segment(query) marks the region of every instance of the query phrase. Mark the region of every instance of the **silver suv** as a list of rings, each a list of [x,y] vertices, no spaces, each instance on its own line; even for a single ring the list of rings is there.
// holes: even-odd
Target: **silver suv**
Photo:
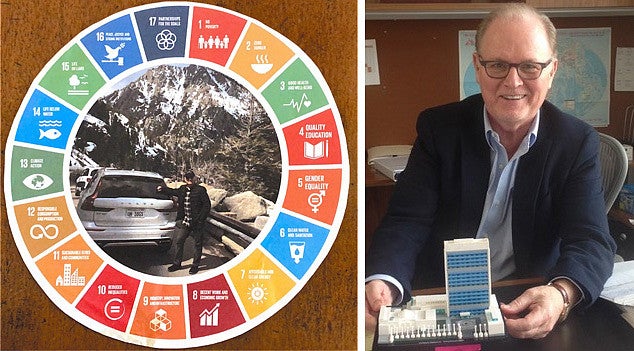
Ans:
[[[102,247],[112,246],[143,245],[157,246],[165,251],[170,248],[173,235],[177,231],[176,222],[178,204],[176,200],[166,195],[157,192],[157,186],[166,186],[162,177],[158,173],[127,170],[105,169],[98,170],[93,179],[81,194],[77,206],[77,213],[84,227],[93,240]]]

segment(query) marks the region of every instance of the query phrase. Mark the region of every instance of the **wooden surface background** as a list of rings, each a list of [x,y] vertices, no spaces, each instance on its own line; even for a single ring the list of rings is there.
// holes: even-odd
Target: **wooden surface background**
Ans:
[[[297,44],[319,67],[333,94],[341,115],[347,139],[351,167],[349,194],[345,216],[337,238],[329,254],[314,275],[292,301],[269,319],[242,335],[203,349],[357,349],[357,300],[356,296],[357,260],[357,186],[356,182],[357,108],[357,2],[353,0],[270,0],[264,1],[242,0],[200,1],[233,10],[260,21]],[[2,170],[4,178],[5,144],[15,115],[32,81],[50,59],[65,45],[87,27],[124,9],[152,2],[136,0],[87,1],[36,0],[1,0],[1,98]],[[92,331],[69,317],[55,306],[31,276],[15,246],[8,224],[5,199],[2,192],[1,277],[1,349],[65,349],[69,350],[124,349],[144,349],[139,346],[122,342]]]

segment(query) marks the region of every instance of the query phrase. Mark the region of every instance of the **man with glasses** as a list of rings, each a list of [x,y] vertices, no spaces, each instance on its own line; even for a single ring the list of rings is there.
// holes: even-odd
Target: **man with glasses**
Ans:
[[[366,258],[366,328],[374,327],[380,306],[398,304],[411,298],[412,282],[422,279],[428,285],[444,286],[443,241],[458,238],[488,237],[490,245],[492,280],[542,276],[549,284],[532,288],[501,308],[509,335],[520,338],[540,338],[546,336],[558,322],[564,321],[571,308],[584,309],[596,300],[612,270],[615,245],[609,233],[604,204],[600,170],[598,134],[586,123],[562,112],[545,100],[558,66],[555,28],[547,17],[525,4],[507,4],[485,17],[478,29],[473,63],[482,93],[453,104],[431,108],[421,113],[416,126],[418,135],[405,170],[399,177],[387,214],[375,234]]]

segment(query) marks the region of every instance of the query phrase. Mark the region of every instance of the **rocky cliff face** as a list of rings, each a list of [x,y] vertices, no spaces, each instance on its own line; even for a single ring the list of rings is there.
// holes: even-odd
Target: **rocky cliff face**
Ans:
[[[167,177],[176,177],[191,168],[206,182],[216,186],[221,186],[231,192],[250,190],[269,198],[277,196],[281,171],[281,161],[279,143],[270,119],[257,99],[244,87],[232,79],[210,68],[194,65],[161,65],[145,71],[132,81],[121,83],[119,87],[101,98],[93,105],[78,131],[73,149],[75,154],[86,155],[100,165],[155,171]]]

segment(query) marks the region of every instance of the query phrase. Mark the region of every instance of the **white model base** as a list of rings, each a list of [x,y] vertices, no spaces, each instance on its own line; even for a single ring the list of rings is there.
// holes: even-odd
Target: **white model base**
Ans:
[[[407,343],[424,343],[477,340],[495,337],[501,337],[505,335],[504,322],[495,295],[491,294],[489,308],[481,315],[465,315],[449,317],[446,312],[447,297],[444,293],[436,295],[426,295],[416,296],[403,307],[385,306],[381,308],[378,320],[378,344]]]

